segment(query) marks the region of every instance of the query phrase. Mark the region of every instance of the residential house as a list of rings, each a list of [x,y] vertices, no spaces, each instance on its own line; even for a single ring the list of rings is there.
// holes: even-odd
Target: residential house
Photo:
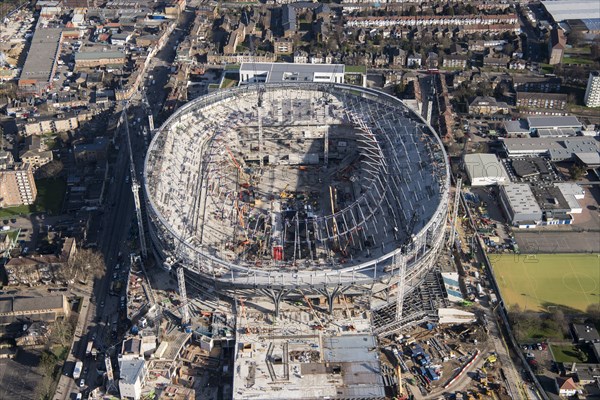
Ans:
[[[42,145],[41,137],[36,135],[31,135],[26,138],[26,148],[20,152],[20,158],[22,162],[29,164],[34,172],[40,167],[48,163],[53,160],[53,155],[52,151],[46,150],[45,145]]]
[[[507,103],[498,101],[494,98],[489,96],[478,96],[470,103],[469,108],[469,114],[486,115],[490,115],[498,113],[505,114],[509,113],[509,107]]]
[[[548,45],[549,63],[551,65],[555,65],[561,63],[566,45],[566,38],[563,32],[560,28],[556,28],[551,31],[550,40]]]
[[[498,57],[486,56],[483,60],[483,66],[498,70],[507,68],[510,60],[508,57]]]
[[[559,396],[564,397],[569,397],[573,396],[577,394],[578,388],[574,381],[573,377],[564,378],[566,377],[556,377],[555,380],[556,387],[558,391]]]
[[[462,69],[466,68],[467,64],[468,57],[466,55],[462,54],[452,54],[444,56],[443,61],[443,67],[448,68],[458,68]]]
[[[108,139],[105,137],[96,137],[92,143],[80,144],[76,144],[73,148],[73,152],[75,159],[76,163],[84,163],[95,162],[100,161],[106,159],[109,143]]]
[[[273,42],[274,51],[276,55],[286,54],[290,54],[294,52],[294,49],[293,40],[292,40],[288,38],[278,38],[280,39],[275,39]]]
[[[557,77],[536,76],[522,75],[515,75],[513,78],[513,86],[515,91],[538,92],[546,92],[544,93],[559,92],[561,89],[561,78]]]
[[[412,68],[417,68],[421,67],[422,63],[422,59],[420,55],[416,54],[414,54],[407,57],[407,67]]]

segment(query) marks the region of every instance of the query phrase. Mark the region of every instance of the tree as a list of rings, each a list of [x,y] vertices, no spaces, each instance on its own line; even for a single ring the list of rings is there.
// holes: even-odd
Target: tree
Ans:
[[[63,271],[67,279],[76,279],[82,276],[96,278],[101,277],[105,272],[105,263],[102,254],[92,249],[79,249],[68,261]]]
[[[66,347],[70,345],[72,340],[75,329],[75,324],[72,322],[64,318],[59,319],[53,324],[50,336],[50,342],[58,344],[63,347]]]
[[[586,172],[586,169],[578,165],[574,164],[573,164],[569,170],[572,179],[574,180],[578,180],[582,178]]]
[[[38,176],[41,178],[54,178],[60,175],[63,170],[64,166],[60,160],[52,160],[47,164],[41,167],[38,172]]]
[[[410,16],[416,16],[417,14],[416,8],[413,4],[409,9],[408,14]]]

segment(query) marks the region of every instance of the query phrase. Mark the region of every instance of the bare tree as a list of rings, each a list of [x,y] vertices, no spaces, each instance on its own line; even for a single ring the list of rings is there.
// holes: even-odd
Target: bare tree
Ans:
[[[56,320],[52,327],[50,338],[50,342],[58,344],[62,346],[62,347],[66,347],[70,345],[74,334],[75,327],[73,322],[65,318]]]
[[[94,278],[100,277],[104,274],[106,269],[104,259],[102,254],[92,249],[79,249],[69,260],[63,271],[66,275],[68,279],[76,279],[81,278],[85,280],[89,277]]]

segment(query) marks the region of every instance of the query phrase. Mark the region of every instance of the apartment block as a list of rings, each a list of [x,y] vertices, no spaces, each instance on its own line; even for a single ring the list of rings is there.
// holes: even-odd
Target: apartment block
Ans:
[[[584,100],[586,107],[600,107],[600,71],[592,71],[589,76],[588,82],[585,94]]]
[[[516,97],[516,103],[517,107],[528,108],[562,110],[566,110],[568,94],[555,93],[525,92],[518,91]]]
[[[30,165],[25,163],[16,163],[8,168],[0,171],[0,207],[7,207],[23,205],[30,205],[34,203],[37,195],[37,189],[35,183],[32,169]]]

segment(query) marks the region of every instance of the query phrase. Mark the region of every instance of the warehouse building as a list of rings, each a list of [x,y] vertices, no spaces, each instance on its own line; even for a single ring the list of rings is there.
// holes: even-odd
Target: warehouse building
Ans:
[[[570,116],[546,116],[544,117],[529,117],[527,120],[531,133],[539,137],[565,137],[574,136],[581,131],[583,125],[576,117]]]
[[[585,153],[598,153],[600,150],[600,142],[592,137],[576,137],[563,138],[555,137],[513,138],[505,138],[503,141],[503,146],[509,157],[538,156],[544,156],[549,157],[551,161],[563,161],[573,159],[576,154]]]
[[[45,28],[38,26],[35,31],[21,74],[18,81],[18,89],[21,94],[40,94],[51,86],[53,77],[55,73],[60,49],[60,45],[62,38],[62,28]]]
[[[509,177],[503,165],[494,154],[488,154],[478,153],[476,154],[466,154],[464,157],[465,168],[472,186],[486,186],[498,184],[503,184],[509,182]]]
[[[575,183],[571,182],[558,182],[560,183],[555,183],[555,187],[557,187],[569,205],[570,211],[571,214],[575,214],[582,213],[582,208],[578,200],[584,199],[585,195],[585,191],[582,187]]]
[[[500,202],[509,222],[514,226],[521,228],[527,228],[534,227],[541,223],[543,215],[542,211],[529,185],[525,183],[509,183],[500,187]]]
[[[570,214],[572,210],[570,205],[563,195],[560,189],[553,185],[532,185],[531,189],[535,197],[536,201],[542,212],[543,219],[542,224],[545,225],[571,224],[573,219]],[[576,211],[578,211],[579,206],[577,202],[573,205]]]

